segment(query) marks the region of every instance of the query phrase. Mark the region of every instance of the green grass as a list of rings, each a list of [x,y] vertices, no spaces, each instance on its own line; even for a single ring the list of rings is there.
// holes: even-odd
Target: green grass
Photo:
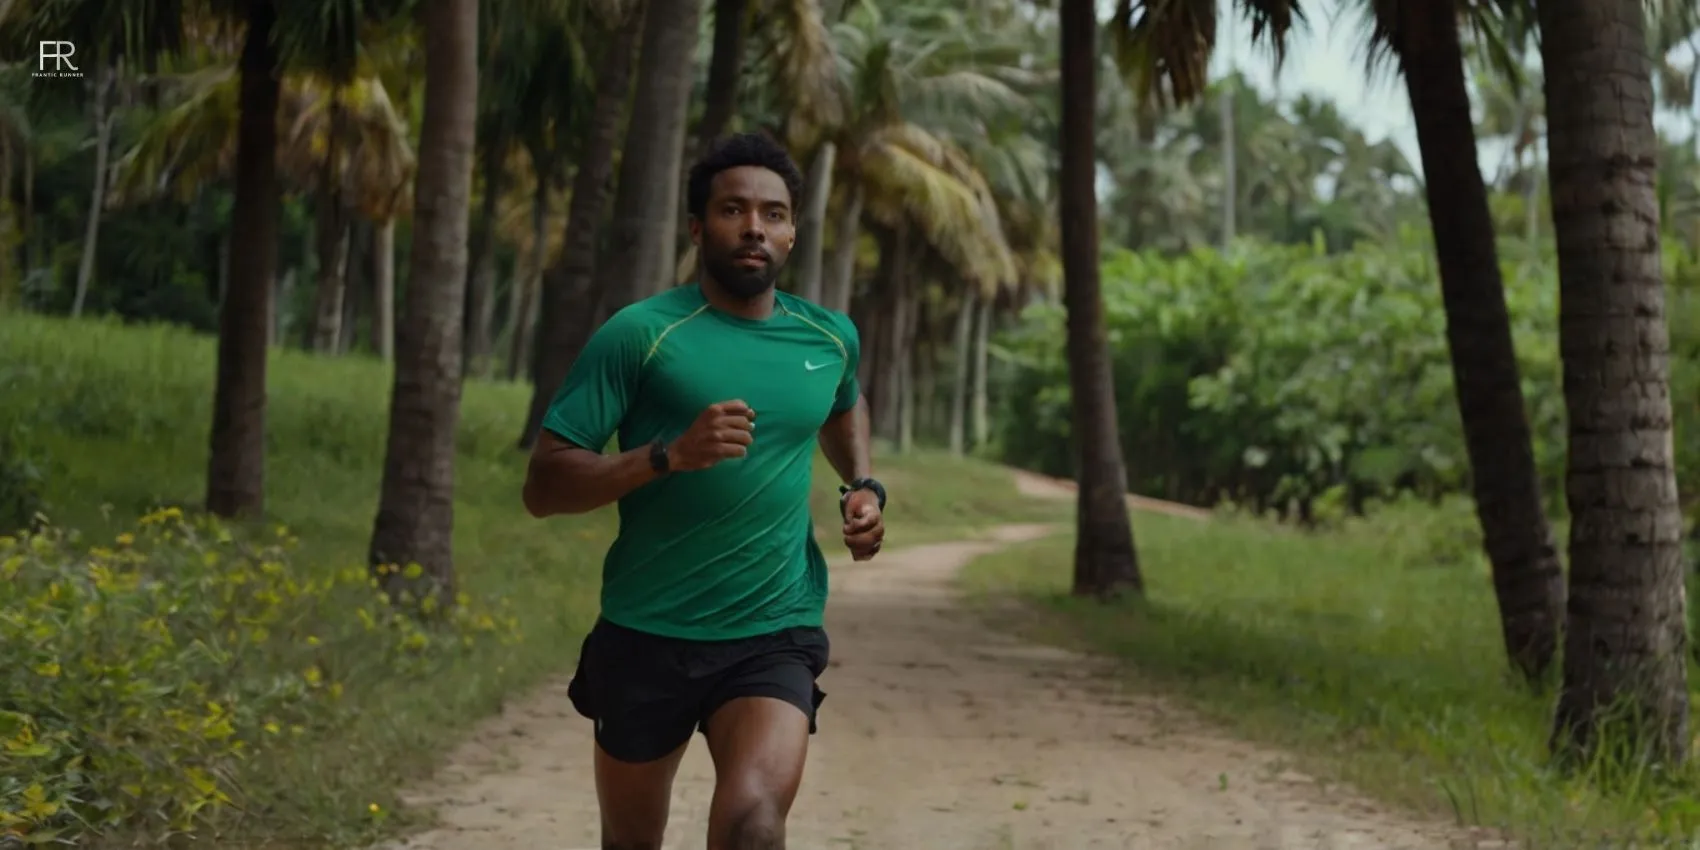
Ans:
[[[1176,692],[1240,735],[1292,748],[1313,771],[1350,782],[1389,802],[1474,826],[1501,827],[1533,847],[1629,846],[1628,841],[1692,841],[1700,824],[1700,783],[1693,771],[1673,779],[1595,771],[1565,780],[1549,769],[1544,750],[1553,698],[1515,685],[1507,673],[1488,573],[1475,548],[1471,513],[1458,503],[1443,510],[1401,507],[1338,532],[1314,535],[1274,529],[1252,519],[1226,518],[1205,523],[1139,513],[1134,521],[1148,599],[1106,606],[1067,597],[1072,537],[1059,535],[985,557],[970,566],[962,581],[984,605],[1013,598],[1028,602],[1019,628],[1038,638],[1125,658],[1136,679]],[[1005,605],[997,607],[1000,622],[1011,622]]]
[[[268,810],[225,841],[304,840],[350,844],[417,818],[410,814],[374,819],[370,810],[397,811],[396,787],[436,765],[471,723],[550,676],[570,670],[583,632],[596,616],[599,562],[616,529],[612,508],[581,517],[533,520],[522,509],[519,494],[526,459],[514,447],[529,391],[518,385],[473,381],[465,389],[457,444],[455,556],[462,588],[474,596],[510,599],[524,635],[519,645],[479,647],[426,677],[397,674],[349,684],[347,698],[362,709],[356,722],[306,744],[258,753],[247,794],[269,801]],[[202,498],[215,358],[212,340],[171,329],[0,315],[0,434],[16,435],[45,470],[46,510],[56,525],[81,529],[90,539],[109,540],[157,504],[197,506]],[[383,364],[363,358],[324,359],[297,352],[274,352],[270,359],[265,527],[284,524],[301,538],[298,563],[324,574],[364,561],[381,471],[391,373]],[[890,490],[888,541],[895,545],[959,536],[1000,521],[1050,519],[1066,515],[1066,505],[1039,504],[1018,495],[1006,470],[930,452],[903,457],[876,456],[875,470]],[[823,460],[817,467],[815,513],[822,528],[837,527],[835,480]],[[842,547],[829,535],[821,542],[830,554]]]

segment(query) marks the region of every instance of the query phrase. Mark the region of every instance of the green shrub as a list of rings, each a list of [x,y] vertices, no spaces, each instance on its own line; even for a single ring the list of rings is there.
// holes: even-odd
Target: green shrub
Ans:
[[[1412,227],[1393,242],[1358,242],[1350,251],[1327,253],[1306,245],[1271,245],[1243,239],[1229,253],[1206,247],[1181,255],[1111,250],[1102,265],[1104,311],[1115,372],[1117,406],[1131,489],[1144,494],[1200,504],[1240,502],[1262,512],[1265,508],[1358,512],[1370,502],[1412,492],[1430,499],[1468,491],[1469,467],[1453,386],[1442,297],[1427,227]],[[1041,304],[1028,309],[1021,323],[999,336],[997,349],[1009,364],[998,424],[1004,460],[1055,474],[1071,475],[1074,458],[1068,447],[1070,408],[1061,305]],[[1563,513],[1565,416],[1558,345],[1556,266],[1548,259],[1514,259],[1526,251],[1504,250],[1501,267],[1536,459],[1550,512]],[[1667,244],[1667,284],[1678,477],[1693,516],[1700,470],[1700,266],[1677,245]]]
[[[211,518],[186,518],[174,507],[150,513],[110,545],[80,546],[76,536],[51,528],[16,538],[0,538],[0,696],[0,836],[29,841],[82,838],[113,832],[155,839],[210,830],[252,802],[243,790],[272,754],[344,724],[353,710],[341,699],[345,683],[376,675],[390,679],[429,676],[449,659],[484,641],[518,639],[515,619],[463,596],[427,626],[393,609],[363,566],[304,574],[289,560],[294,541],[281,526],[263,545],[245,541]]]
[[[0,533],[32,527],[38,515],[45,507],[44,491],[45,475],[39,462],[25,441],[17,434],[0,429]]]

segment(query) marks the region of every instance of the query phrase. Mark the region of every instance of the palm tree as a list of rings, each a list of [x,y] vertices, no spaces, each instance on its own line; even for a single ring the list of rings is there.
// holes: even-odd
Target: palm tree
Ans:
[[[1060,215],[1072,417],[1080,461],[1073,593],[1108,598],[1127,593],[1144,593],[1126,500],[1127,478],[1122,454],[1099,276],[1098,212],[1095,193],[1096,11],[1090,0],[1062,0],[1060,11],[1061,48]]]
[[[15,261],[17,244],[13,239],[26,241],[33,225],[34,159],[32,148],[34,134],[25,105],[27,78],[14,72],[0,72],[0,232],[10,235],[0,245],[0,311],[12,306],[22,279],[21,269]],[[14,180],[18,181],[20,192],[14,193]]]
[[[1104,597],[1144,592],[1126,504],[1127,474],[1122,455],[1099,279],[1095,138],[1097,53],[1095,8],[1086,0],[1064,0],[1060,12],[1062,89],[1060,208],[1073,429],[1080,454],[1074,594]],[[1215,42],[1216,6],[1179,0],[1146,0],[1135,19],[1135,0],[1120,0],[1111,24],[1116,59],[1142,100],[1165,96],[1177,104],[1195,100],[1205,89],[1207,64]],[[1253,39],[1269,35],[1278,65],[1284,54],[1284,37],[1294,18],[1301,16],[1294,0],[1241,0],[1241,5],[1253,16]]]
[[[246,30],[238,62],[241,105],[235,161],[236,186],[230,236],[246,249],[230,253],[227,289],[220,303],[220,324],[205,507],[216,515],[227,517],[254,515],[263,509],[266,352],[271,280],[275,269],[278,185],[274,155],[281,60],[279,9],[272,0],[224,0],[215,10],[243,23]],[[8,14],[6,41],[13,41],[13,28],[30,44],[42,38],[67,38],[89,47],[97,67],[106,67],[128,57],[143,67],[182,47],[184,27],[200,21],[186,18],[184,4],[175,0],[137,5],[95,0],[35,0]]]
[[[1548,118],[1549,180],[1559,265],[1560,343],[1569,437],[1566,491],[1571,520],[1568,622],[1552,744],[1563,755],[1587,752],[1600,743],[1605,724],[1623,707],[1634,709],[1620,735],[1638,745],[1636,754],[1679,763],[1688,750],[1687,634],[1682,535],[1673,460],[1668,343],[1655,174],[1658,149],[1643,5],[1639,0],[1541,0],[1538,5]]]
[[[264,503],[265,426],[267,355],[271,324],[272,280],[276,272],[279,186],[276,159],[281,60],[273,38],[279,13],[271,0],[250,0],[244,5],[246,33],[239,62],[239,112],[234,171],[236,175],[230,241],[243,249],[229,252],[228,285],[220,304],[217,364],[206,497],[207,510],[224,517],[258,515]]]
[[[555,265],[545,272],[531,401],[519,443],[520,449],[529,451],[551,400],[596,325],[598,311],[610,294],[593,286],[599,254],[598,237],[613,174],[616,148],[622,136],[631,71],[643,18],[643,3],[638,0],[616,6],[614,19],[606,22],[611,34],[604,43],[594,71],[596,94],[573,183],[560,254]]]
[[[1031,102],[1000,77],[1014,62],[999,52],[1004,46],[951,10],[920,7],[881,8],[863,4],[834,28],[842,70],[841,120],[817,130],[821,137],[835,146],[835,169],[831,181],[839,200],[833,254],[823,275],[822,302],[840,311],[850,310],[857,239],[866,212],[893,224],[897,211],[908,210],[916,227],[967,278],[999,283],[1013,277],[1013,262],[982,174],[961,147],[970,140],[983,137],[987,123],[1031,108]]]
[[[466,281],[468,213],[477,121],[478,61],[478,0],[429,0],[419,9],[426,48],[426,79],[421,127],[408,296],[396,339],[396,365],[380,497],[368,559],[388,593],[399,599],[407,592],[417,602],[433,595],[445,605],[454,598],[453,550],[455,436],[461,391],[462,320]],[[405,568],[415,563],[422,569],[417,575]]]
[[[696,62],[697,34],[703,0],[648,0],[632,100],[633,109],[621,154],[618,180],[605,255],[598,266],[596,290],[610,293],[608,307],[617,308],[657,292],[673,283],[681,174],[687,109]]]
[[[1459,25],[1460,8],[1452,3],[1377,0],[1372,44],[1399,57],[1416,124],[1442,290],[1454,382],[1470,463],[1475,507],[1491,565],[1508,659],[1528,681],[1539,682],[1554,659],[1564,607],[1563,576],[1553,536],[1544,510],[1496,248],[1486,185],[1479,166]]]
[[[290,188],[283,194],[305,193],[319,202],[320,277],[312,345],[317,351],[339,351],[350,329],[342,327],[347,251],[352,212],[376,223],[380,241],[393,232],[393,220],[407,204],[415,162],[405,122],[378,76],[363,76],[340,86],[321,74],[303,72],[286,75],[280,82],[276,165]],[[187,200],[214,179],[228,179],[234,168],[240,110],[239,77],[234,68],[215,65],[173,79],[174,102],[145,128],[116,164],[108,205],[115,207],[168,194]],[[381,274],[376,282],[379,330],[374,336],[383,354],[393,294],[393,276]],[[382,244],[373,247],[381,264],[390,256]]]

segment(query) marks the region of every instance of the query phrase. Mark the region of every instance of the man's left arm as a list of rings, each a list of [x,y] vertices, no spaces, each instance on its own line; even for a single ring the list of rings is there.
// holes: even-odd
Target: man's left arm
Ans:
[[[819,439],[823,452],[848,489],[842,494],[841,509],[844,520],[844,540],[856,560],[867,560],[879,551],[884,538],[883,509],[886,499],[882,485],[872,478],[869,415],[866,401],[862,396],[857,375],[859,364],[859,338],[852,324],[846,334],[844,373],[839,386],[832,412],[820,430]]]
[[[820,430],[819,439],[823,452],[843,483],[848,484],[853,481],[871,476],[870,437],[868,405],[858,390],[850,407],[832,414]]]

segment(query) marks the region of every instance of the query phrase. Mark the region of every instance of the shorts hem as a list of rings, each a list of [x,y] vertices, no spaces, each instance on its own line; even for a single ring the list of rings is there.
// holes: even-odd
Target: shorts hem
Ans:
[[[742,698],[766,698],[780,701],[799,709],[809,721],[809,733],[813,736],[818,730],[818,711],[827,694],[816,686],[811,698],[803,701],[794,691],[778,686],[753,685],[734,690],[719,696],[705,705],[701,720],[697,723],[697,731],[706,735],[710,718],[721,708],[731,701]]]
[[[593,735],[598,748],[615,761],[625,764],[643,764],[657,761],[664,758],[689,742],[691,737],[691,731],[687,730],[677,742],[671,743],[662,742],[652,746],[641,744],[631,744],[608,740],[599,728]]]

